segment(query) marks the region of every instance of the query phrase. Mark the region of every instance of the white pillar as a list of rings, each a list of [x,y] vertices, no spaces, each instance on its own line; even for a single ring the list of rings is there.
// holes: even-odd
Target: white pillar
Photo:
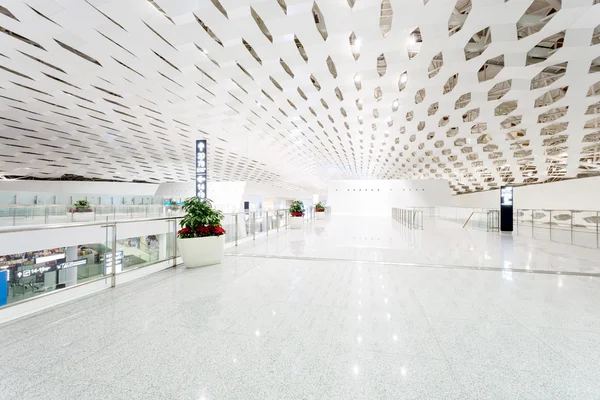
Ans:
[[[168,234],[159,234],[161,235],[157,235],[157,237],[159,244],[159,261],[165,260],[168,256],[167,249]]]
[[[73,286],[77,284],[78,271],[78,267],[73,267],[65,270],[65,287]],[[78,259],[77,250],[77,246],[66,247],[66,261],[74,261]]]

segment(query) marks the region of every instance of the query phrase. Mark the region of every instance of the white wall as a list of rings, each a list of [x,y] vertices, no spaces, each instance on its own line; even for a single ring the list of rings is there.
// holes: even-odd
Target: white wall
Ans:
[[[101,243],[105,244],[108,238],[110,246],[111,234],[111,228],[103,228],[100,225],[80,227],[76,226],[60,229],[48,229],[18,232],[10,232],[15,229],[11,227],[4,228],[0,228],[0,255],[13,254],[48,249],[80,245]],[[126,223],[122,223],[118,224],[117,235],[118,240],[148,235],[156,235],[169,233],[170,223],[160,220],[158,221],[149,221]]]
[[[327,198],[327,205],[331,206],[332,214],[345,215],[363,215],[384,216],[391,215],[391,207],[429,207],[447,204],[452,201],[450,188],[447,181],[443,180],[345,180],[341,181],[332,181],[329,188]]]
[[[600,177],[592,177],[594,178],[577,179],[534,185],[514,187],[514,207],[524,209],[552,209],[600,210]],[[454,196],[448,205],[459,207],[499,208],[500,194],[498,190]]]
[[[47,192],[58,193],[62,192],[71,193],[96,194],[133,195],[141,195],[153,196],[159,185],[155,184],[120,182],[96,182],[74,181],[44,181],[22,180],[0,180],[0,191],[25,192]]]
[[[37,204],[69,204],[78,200],[87,200],[94,204],[133,204],[151,204],[156,191],[160,185],[154,184],[119,182],[91,182],[69,181],[44,181],[22,180],[0,180],[0,204],[15,204],[15,193],[17,197],[17,204],[34,204],[37,198]]]

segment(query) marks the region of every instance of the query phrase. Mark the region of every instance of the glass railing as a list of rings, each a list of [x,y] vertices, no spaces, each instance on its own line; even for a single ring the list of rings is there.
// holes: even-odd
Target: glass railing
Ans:
[[[392,217],[397,221],[406,226],[410,229],[416,229],[423,230],[423,217],[424,213],[423,210],[415,208],[406,209],[400,208],[392,208]]]
[[[519,235],[531,237],[537,239],[541,239],[593,248],[600,248],[600,211],[586,210],[531,209],[518,209],[514,211],[514,231]]]
[[[163,268],[176,265],[178,254],[176,238],[182,216],[172,216],[136,219],[143,211],[115,208],[113,216],[130,211],[131,220],[116,220],[104,215],[103,222],[88,221],[38,226],[24,226],[0,228],[0,308],[20,303],[47,294],[54,293],[104,280],[110,283],[105,287],[116,286],[120,275],[164,263]],[[276,210],[225,214],[222,224],[226,231],[225,242],[236,245],[241,241],[254,239],[261,234],[273,234],[287,228],[289,220],[288,210]],[[306,210],[305,219],[315,219],[314,210]],[[44,243],[48,243],[45,249],[39,250]],[[137,232],[131,236],[123,232]],[[328,207],[325,214],[331,214]],[[100,213],[106,210],[96,209]],[[27,237],[31,240],[20,240]],[[154,225],[148,223],[160,222]]]
[[[392,217],[408,226],[417,227],[417,229],[423,229],[423,218],[434,218],[458,223],[465,228],[471,228],[489,231],[499,231],[499,209],[472,208],[450,207],[412,207],[408,208],[396,208],[392,209]]]
[[[90,205],[89,211],[81,212],[77,212],[72,206],[66,205],[10,205],[8,206],[0,206],[0,226],[48,225],[53,224],[89,222],[106,221],[106,219],[113,221],[141,218],[164,217],[181,215],[181,211],[178,207],[174,208],[170,206],[156,205]]]

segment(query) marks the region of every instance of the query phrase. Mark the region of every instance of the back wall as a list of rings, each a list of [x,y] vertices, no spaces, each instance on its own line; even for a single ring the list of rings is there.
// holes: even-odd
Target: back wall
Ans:
[[[391,215],[391,208],[424,207],[430,207],[448,204],[452,201],[451,190],[446,180],[341,180],[331,182],[328,190],[327,205],[331,206],[332,214],[342,215],[385,216]]]

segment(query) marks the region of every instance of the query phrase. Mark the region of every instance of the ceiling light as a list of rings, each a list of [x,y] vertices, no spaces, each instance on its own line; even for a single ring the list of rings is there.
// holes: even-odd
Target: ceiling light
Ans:
[[[394,108],[398,108],[399,106],[399,102],[398,100],[394,100],[392,104],[392,105]]]
[[[407,81],[407,74],[405,73],[401,75],[400,80],[401,83],[406,83]]]
[[[410,35],[408,39],[407,40],[407,46],[414,46],[416,43],[416,39],[414,35]]]
[[[361,82],[361,76],[358,74],[357,73],[354,77],[354,82],[357,84]]]

